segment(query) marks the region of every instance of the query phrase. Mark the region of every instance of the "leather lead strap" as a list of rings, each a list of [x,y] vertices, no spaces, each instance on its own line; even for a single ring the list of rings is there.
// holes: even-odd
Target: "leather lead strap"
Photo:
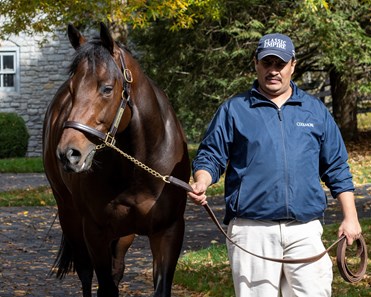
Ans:
[[[345,236],[340,237],[323,252],[315,256],[298,259],[281,259],[266,257],[252,253],[239,245],[230,238],[219,223],[214,213],[208,204],[203,206],[216,226],[221,232],[227,240],[245,252],[253,256],[266,260],[281,263],[288,264],[311,263],[319,260],[335,246],[338,244],[337,251],[337,263],[339,271],[344,280],[351,283],[357,282],[362,279],[366,271],[367,263],[367,247],[363,236],[356,240],[357,248],[357,255],[360,259],[360,265],[358,271],[354,274],[348,267],[346,261],[346,249],[347,245]],[[182,188],[188,192],[193,192],[192,187],[187,183],[172,176],[169,176],[168,180],[172,184]]]
[[[357,272],[355,273],[351,271],[347,264],[346,259],[346,250],[347,246],[346,239],[344,239],[338,244],[337,251],[337,265],[340,273],[344,280],[350,283],[354,283],[360,281],[364,276],[366,272],[368,255],[367,254],[367,246],[363,236],[356,240],[357,247],[357,251],[356,255],[360,260],[359,266]]]

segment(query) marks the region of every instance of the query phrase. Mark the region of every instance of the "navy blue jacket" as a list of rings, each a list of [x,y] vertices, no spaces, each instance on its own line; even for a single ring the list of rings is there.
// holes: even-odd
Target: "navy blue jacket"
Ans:
[[[300,89],[292,82],[293,94],[285,104],[280,108],[259,93],[256,81],[252,89],[228,100],[220,106],[211,122],[201,143],[196,157],[193,162],[193,172],[203,168],[211,174],[214,184],[226,170],[225,187],[226,212],[224,223],[228,224],[233,217],[267,220],[293,219],[304,222],[322,217],[328,202],[321,183],[321,179],[327,186],[334,197],[343,192],[355,190],[347,162],[348,156],[339,130],[330,113],[321,101]]]

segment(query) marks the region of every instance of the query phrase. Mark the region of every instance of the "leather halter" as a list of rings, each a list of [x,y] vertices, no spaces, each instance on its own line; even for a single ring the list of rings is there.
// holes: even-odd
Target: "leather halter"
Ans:
[[[68,128],[72,128],[95,136],[101,140],[105,143],[115,144],[115,136],[117,132],[120,123],[126,107],[128,104],[131,105],[130,96],[130,89],[133,79],[131,71],[125,66],[124,55],[120,53],[120,59],[122,71],[123,79],[123,89],[121,95],[121,100],[120,105],[117,111],[109,132],[105,133],[101,131],[76,121],[66,121],[63,125],[63,129]]]

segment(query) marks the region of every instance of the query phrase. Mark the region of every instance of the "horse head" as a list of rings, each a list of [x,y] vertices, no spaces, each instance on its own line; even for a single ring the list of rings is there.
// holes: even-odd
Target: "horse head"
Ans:
[[[122,131],[128,126],[131,116],[131,108],[125,108],[130,95],[131,72],[125,67],[125,51],[116,44],[106,26],[101,24],[100,37],[88,42],[71,23],[68,27],[69,40],[76,51],[74,59],[70,67],[70,75],[68,84],[70,100],[70,108],[64,124],[64,129],[57,148],[57,156],[66,171],[82,172],[90,169],[96,150],[97,141],[104,139],[107,133],[114,134]]]

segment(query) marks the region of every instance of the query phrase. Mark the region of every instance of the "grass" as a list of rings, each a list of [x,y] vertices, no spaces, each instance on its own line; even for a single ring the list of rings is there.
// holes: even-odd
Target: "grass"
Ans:
[[[186,254],[179,259],[176,272],[174,278],[174,283],[179,285],[191,291],[195,292],[204,293],[199,297],[204,296],[223,297],[234,296],[234,292],[230,268],[228,260],[226,246],[224,245],[211,245],[210,247],[194,252],[190,252]]]
[[[26,158],[18,158],[0,159],[0,173],[40,173],[44,172],[43,162],[41,157],[36,157],[28,158],[24,157]]]
[[[211,296],[216,297],[230,297],[234,296],[233,286],[230,267],[228,261],[226,247],[225,245],[213,245],[208,248],[198,251],[188,253],[181,257],[178,264],[174,280],[175,283],[191,291],[200,293],[196,296],[201,297]],[[357,297],[370,296],[371,277],[366,275],[364,279],[359,282],[354,284],[350,284],[344,281],[339,274],[336,262],[336,250],[331,250],[330,255],[333,262],[334,279],[333,284],[333,297]],[[325,246],[329,246],[336,238],[337,230],[339,226],[337,223],[332,225],[324,226],[324,234],[323,239]],[[366,242],[371,242],[371,219],[362,219],[361,223]],[[356,262],[358,258],[353,258],[348,254],[348,263]],[[367,271],[371,271],[371,262],[369,259]],[[368,249],[369,256],[371,252],[371,247],[369,244]]]
[[[33,189],[14,190],[6,192],[0,192],[0,207],[19,206],[51,206],[56,205],[56,203],[51,190],[50,187],[44,187],[46,186]]]

